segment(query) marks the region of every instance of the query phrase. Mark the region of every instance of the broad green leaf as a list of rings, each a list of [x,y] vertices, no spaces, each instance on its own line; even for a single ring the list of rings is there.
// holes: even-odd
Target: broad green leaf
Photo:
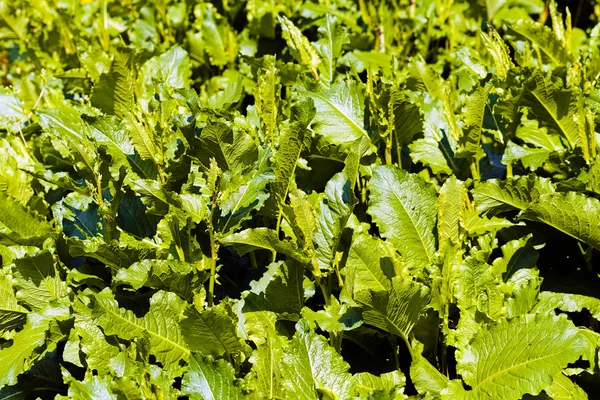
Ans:
[[[255,88],[255,103],[258,114],[261,120],[261,129],[266,143],[271,144],[275,139],[275,134],[278,129],[279,109],[280,94],[281,86],[278,82],[277,69],[275,65],[275,58],[272,56],[266,56],[264,60],[263,68],[258,78]]]
[[[530,240],[531,236],[527,236],[517,240],[512,240],[501,246],[502,256],[493,261],[493,267],[494,273],[498,276],[504,275],[506,280],[517,271],[521,269],[528,269],[535,268],[539,255],[537,251],[534,248]]]
[[[70,398],[75,398],[85,400],[117,400],[118,397],[113,393],[110,387],[111,386],[108,377],[89,376],[83,381],[79,381],[70,376],[64,380],[69,385],[69,389],[68,393]]]
[[[507,165],[517,163],[515,162],[521,161],[524,167],[534,171],[543,165],[548,159],[552,151],[542,149],[520,146],[511,141],[509,141],[505,149],[505,151],[502,157],[502,163]]]
[[[504,218],[494,217],[488,218],[484,216],[480,216],[478,212],[474,211],[467,211],[465,219],[465,228],[469,235],[482,235],[488,232],[491,232],[516,225],[514,223]]]
[[[496,320],[503,315],[503,294],[500,288],[500,284],[494,277],[491,266],[485,262],[474,257],[468,257],[460,266],[456,274],[455,286],[454,290],[458,305],[461,310],[461,320],[464,314],[471,313],[473,317],[476,311],[484,313],[491,319]]]
[[[41,245],[47,238],[55,235],[54,230],[50,224],[40,216],[33,211],[28,209],[12,198],[0,192],[0,244],[4,244],[9,245],[13,244],[28,245]]]
[[[243,350],[243,343],[238,336],[237,331],[237,318],[230,306],[226,303],[222,303],[207,309],[200,312],[190,306],[185,312],[183,319],[179,322],[182,335],[191,350],[200,352],[205,355],[220,357],[224,355],[234,355]]]
[[[86,123],[82,120],[78,111],[73,106],[61,106],[63,107],[37,112],[40,118],[40,122],[44,129],[52,134],[52,140],[53,144],[59,151],[63,157],[74,160],[76,168],[84,173],[89,174],[97,172],[97,155],[89,138],[89,128]]]
[[[588,189],[600,195],[600,158],[596,158],[593,162],[589,170],[589,180],[587,185]]]
[[[463,239],[462,228],[465,224],[466,205],[467,193],[462,181],[458,180],[455,176],[451,176],[444,184],[440,190],[437,204],[438,212],[437,230],[438,232],[438,241],[441,252],[449,245],[460,245]]]
[[[256,145],[250,136],[244,131],[235,127],[232,127],[223,122],[213,122],[204,127],[200,135],[199,143],[195,148],[195,156],[207,169],[211,158],[215,158],[219,166],[223,171],[232,170],[247,170],[257,160],[258,154]]]
[[[363,322],[361,316],[360,308],[351,307],[346,304],[340,304],[338,300],[333,296],[331,296],[329,304],[325,306],[325,310],[320,310],[316,312],[305,306],[302,311],[302,317],[312,323],[317,325],[322,330],[328,332],[340,332],[354,330],[361,326]]]
[[[181,261],[145,259],[139,262],[135,262],[128,268],[119,269],[115,277],[116,284],[129,284],[134,290],[138,290],[143,286],[158,289],[169,290],[179,294],[185,298],[191,297],[193,281],[192,272],[192,265]]]
[[[551,385],[544,390],[552,399],[557,400],[587,400],[588,396],[583,390],[583,389],[576,384],[561,372],[554,376],[553,380]]]
[[[381,166],[374,169],[373,175],[368,186],[371,194],[368,211],[377,225],[382,236],[391,242],[400,252],[410,268],[416,271],[421,271],[433,263],[436,250],[436,240],[435,229],[437,217],[437,197],[433,188],[416,175],[409,173],[394,166]]]
[[[505,180],[498,180],[494,179],[483,182],[472,191],[476,208],[480,212],[492,212],[495,214],[509,210],[524,210],[528,208],[530,204],[537,201],[542,195],[554,192],[552,185],[548,179],[536,177],[535,175],[529,175],[516,178],[509,178]]]
[[[523,37],[536,46],[544,55],[548,57],[554,65],[565,65],[572,61],[572,57],[564,47],[563,45],[550,28],[544,26],[537,22],[524,20],[508,26],[510,29],[519,35]]]
[[[502,78],[506,78],[509,70],[515,67],[510,57],[510,53],[508,48],[498,33],[494,28],[490,27],[487,35],[483,31],[479,31],[479,35],[483,43],[493,60],[496,69],[495,71],[498,76]]]
[[[220,233],[225,235],[239,228],[242,222],[251,218],[251,211],[260,209],[269,195],[265,189],[267,184],[275,179],[275,175],[268,164],[269,153],[266,150],[260,153],[258,165],[255,170],[248,174],[239,185],[234,185],[234,190],[222,193],[222,197],[219,202],[221,213],[218,224]]]
[[[419,319],[429,301],[430,297],[428,288],[406,276],[397,276],[391,279],[391,286],[389,291],[378,291],[366,290],[355,293],[355,298],[357,302],[363,305],[363,321],[367,324],[401,337],[407,340],[413,328]]]
[[[290,187],[290,182],[293,180],[295,171],[304,147],[305,136],[308,131],[308,127],[316,112],[314,104],[311,98],[292,105],[290,121],[281,128],[281,132],[279,140],[279,147],[274,156],[273,163],[273,169],[277,179],[272,185],[275,200],[281,203],[284,202]]]
[[[448,162],[444,155],[444,153],[440,148],[440,143],[432,137],[427,136],[424,138],[418,139],[412,142],[409,146],[411,159],[415,162],[420,162],[427,166],[429,166],[435,174],[444,173],[448,175],[452,174],[452,170],[448,164]]]
[[[319,56],[308,40],[303,34],[301,30],[295,26],[293,22],[286,17],[277,15],[277,18],[280,24],[283,33],[283,37],[286,41],[288,45],[288,50],[298,63],[302,64],[310,70],[314,77],[318,80],[317,70],[316,69],[321,61]]]
[[[424,130],[423,125],[423,116],[421,111],[418,106],[413,103],[402,91],[396,89],[392,89],[390,94],[388,108],[389,106],[389,119],[393,121],[394,137],[399,146],[409,144],[415,136]]]
[[[292,314],[299,315],[304,303],[304,291],[303,284],[304,272],[305,266],[292,259],[285,262],[273,263],[269,265],[267,270],[258,281],[253,281],[249,284],[251,289],[243,294],[245,302],[244,311],[271,311],[280,314]]]
[[[519,269],[511,276],[506,281],[506,286],[502,289],[507,292],[511,295],[505,300],[506,308],[506,314],[507,318],[511,318],[530,313],[534,307],[538,300],[538,296],[542,280],[537,269]]]
[[[474,158],[477,162],[481,158],[482,148],[481,144],[482,126],[489,93],[492,87],[488,84],[483,87],[478,87],[475,91],[466,101],[466,105],[463,111],[464,119],[464,123],[462,135],[459,140],[459,146],[458,157]]]
[[[107,114],[114,115],[120,118],[124,118],[134,106],[134,73],[133,69],[134,61],[134,52],[124,47],[120,47],[115,52],[114,57],[109,74],[102,74],[99,81],[95,85],[92,93],[91,102],[93,106],[98,108]]]
[[[25,324],[27,315],[30,312],[18,303],[10,278],[4,274],[0,274],[0,336],[7,332],[21,328]]]
[[[400,370],[395,370],[395,371],[384,373],[378,376],[372,374],[367,372],[362,372],[354,375],[356,382],[356,389],[358,393],[368,396],[374,396],[381,395],[386,399],[385,395],[389,395],[393,399],[400,399],[404,398],[402,395],[406,381],[406,378]]]
[[[323,270],[328,270],[332,268],[332,264],[336,256],[339,242],[344,228],[351,214],[356,202],[353,192],[353,183],[349,180],[343,171],[333,176],[326,186],[324,194],[320,202],[318,216],[316,222],[316,230],[313,236],[313,241],[315,245],[315,252],[319,268]]]
[[[302,319],[297,325],[297,330],[289,345],[285,350],[281,368],[285,387],[288,397],[303,399],[317,399],[322,396],[326,396],[332,399],[344,399],[349,397],[353,392],[355,384],[352,375],[348,372],[349,366],[335,350],[329,346],[325,338],[309,330],[309,324]]]
[[[27,322],[24,328],[13,337],[11,346],[3,348],[0,352],[0,365],[2,365],[2,369],[0,369],[0,387],[7,385],[13,385],[17,383],[17,377],[31,367],[33,363],[41,354],[41,348],[45,343],[50,321],[50,316],[45,316],[38,314],[29,314],[27,318]]]
[[[371,236],[365,233],[353,236],[346,263],[342,271],[344,278],[344,285],[340,297],[343,301],[348,302],[353,299],[356,293],[362,290],[383,291],[388,291],[391,286],[391,278],[395,275],[394,266],[389,251],[382,241]]]
[[[144,84],[152,86],[152,80],[156,80],[174,88],[183,88],[189,86],[189,81],[191,73],[191,68],[190,61],[187,51],[177,45],[172,47],[164,53],[147,61],[143,66],[141,72],[145,80]]]
[[[123,122],[116,117],[112,116],[95,119],[90,122],[90,131],[91,135],[99,146],[105,148],[115,164],[119,167],[123,166],[129,169],[129,157],[135,153],[135,149],[132,144],[129,138]],[[118,179],[118,172],[115,178]]]
[[[74,257],[82,256],[91,257],[105,264],[113,270],[118,270],[122,268],[126,268],[139,261],[146,259],[156,259],[158,250],[154,245],[145,242],[134,240],[125,240],[123,235],[121,235],[121,243],[117,244],[114,243],[110,244],[98,237],[82,240],[75,238],[68,238],[69,253]]]
[[[249,339],[256,345],[256,349],[250,359],[252,365],[252,369],[245,379],[251,389],[256,393],[258,398],[269,399],[285,397],[285,392],[281,372],[284,350],[287,345],[288,339],[284,336],[279,334],[276,327],[277,317],[275,313],[262,311],[260,312],[245,312],[244,314],[246,319],[245,328]]]
[[[66,283],[60,279],[55,268],[55,262],[52,255],[49,251],[42,251],[34,255],[27,256],[14,260],[14,286],[18,288],[17,297],[20,303],[25,305],[32,310],[41,312],[50,305],[60,308],[68,309],[68,289]]]
[[[472,389],[467,391],[453,387],[443,397],[449,399],[459,397],[467,399],[491,398],[520,399],[525,393],[536,395],[551,385],[553,377],[570,363],[578,359],[582,353],[585,344],[576,327],[566,318],[541,315],[525,315],[481,330],[468,348],[459,349],[457,356],[457,371]]]
[[[243,399],[242,389],[238,381],[235,376],[235,372],[232,365],[224,360],[215,360],[211,357],[204,356],[199,353],[193,353],[189,361],[189,368],[182,380],[182,393],[188,396],[193,400]]]
[[[319,78],[323,81],[330,83],[334,81],[336,68],[337,60],[341,55],[343,46],[350,41],[345,27],[339,24],[336,17],[328,13],[323,19],[322,24],[320,24],[318,30],[320,37],[317,42],[312,43],[313,46],[320,55],[321,63],[318,64]]]
[[[306,256],[300,253],[295,245],[288,241],[280,240],[277,234],[274,230],[266,228],[251,228],[225,237],[219,240],[223,245],[233,245],[241,256],[251,251],[258,249],[265,249],[278,252],[294,259],[303,264],[308,264],[309,260]]]
[[[293,217],[293,226],[295,226],[300,233],[299,235],[303,243],[303,247],[305,251],[314,251],[313,234],[316,230],[316,221],[313,208],[308,198],[305,193],[299,190],[296,190],[290,194],[290,201]]]
[[[200,3],[198,7],[200,18],[197,20],[201,27],[201,35],[202,45],[208,54],[210,64],[221,67],[230,63],[237,57],[238,45],[235,32],[228,23],[226,18],[219,14],[213,4],[209,3]]]
[[[541,72],[537,72],[533,77],[528,86],[524,96],[525,104],[529,106],[532,113],[550,132],[559,134],[567,141],[569,148],[573,149],[579,145],[587,152],[587,134],[584,121],[583,104],[580,92],[575,89],[566,89],[560,80],[555,81],[550,77]]]
[[[554,313],[555,308],[564,312],[580,312],[584,309],[588,310],[593,318],[600,321],[600,300],[596,298],[577,294],[567,293],[559,293],[543,291],[539,294],[538,302],[533,311],[536,313]]]
[[[312,124],[314,131],[325,138],[332,143],[337,144],[342,144],[354,141],[363,137],[367,137],[367,133],[364,129],[364,95],[362,89],[359,84],[354,81],[342,81],[335,84],[328,91],[310,92],[302,93],[313,99],[316,110],[316,114]]]
[[[597,218],[600,214],[600,201],[594,198],[575,192],[569,192],[565,193],[549,193],[540,195],[539,198],[528,207],[523,215],[523,218],[545,223],[597,249],[600,249],[600,230],[597,229],[600,223]]]
[[[410,366],[410,377],[415,387],[420,394],[431,394],[434,399],[440,399],[442,391],[449,385],[449,379],[441,373],[424,357],[418,351],[413,351],[412,354],[413,359]]]
[[[151,348],[150,352],[163,364],[166,369],[176,369],[180,360],[188,358],[190,351],[185,343],[178,327],[178,323],[182,310],[182,303],[175,294],[167,292],[158,292],[152,296],[148,313],[142,317],[137,317],[131,310],[121,309],[110,291],[106,289],[94,296],[93,312],[94,319],[104,330],[105,334],[112,335],[128,340],[148,334],[150,339]]]

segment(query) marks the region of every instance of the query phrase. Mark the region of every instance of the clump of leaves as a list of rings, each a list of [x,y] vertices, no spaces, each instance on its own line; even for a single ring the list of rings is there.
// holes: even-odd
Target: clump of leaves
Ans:
[[[351,2],[346,1],[132,2],[33,2],[18,0],[0,3],[0,398],[189,399],[383,399],[584,398],[597,391],[599,336],[600,167],[597,124],[600,120],[600,28],[592,11],[539,2]]]

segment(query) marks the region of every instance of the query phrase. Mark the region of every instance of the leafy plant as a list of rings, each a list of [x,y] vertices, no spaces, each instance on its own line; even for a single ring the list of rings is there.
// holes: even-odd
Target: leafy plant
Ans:
[[[600,31],[598,7],[582,3],[575,11],[553,2],[377,1],[161,1],[0,2],[0,398],[189,399],[456,399],[585,398],[598,391],[600,335],[599,253],[600,249],[600,164],[598,153],[600,94]]]

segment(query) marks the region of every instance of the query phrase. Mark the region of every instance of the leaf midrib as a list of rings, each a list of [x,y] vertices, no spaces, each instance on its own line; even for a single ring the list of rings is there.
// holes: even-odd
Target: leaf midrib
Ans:
[[[350,116],[346,114],[336,105],[328,99],[322,96],[321,93],[311,93],[312,97],[316,97],[326,103],[334,109],[339,114],[345,119],[350,122],[350,124],[355,128],[352,130],[357,131],[362,136],[368,137],[366,133]]]

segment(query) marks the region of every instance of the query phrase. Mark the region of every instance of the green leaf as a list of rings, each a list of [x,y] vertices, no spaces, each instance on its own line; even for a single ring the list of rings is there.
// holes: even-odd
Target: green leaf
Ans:
[[[323,136],[330,142],[336,144],[341,144],[351,142],[364,137],[368,137],[364,127],[364,95],[362,89],[359,84],[353,81],[342,81],[335,84],[328,91],[310,92],[304,93],[313,99],[316,110],[316,114],[312,124],[314,131],[318,134]]]
[[[404,92],[396,89],[392,89],[390,94],[388,106],[390,111],[390,120],[393,114],[393,126],[395,139],[399,146],[402,146],[410,143],[416,135],[424,130],[423,125],[423,116],[421,111],[418,106],[411,102]]]
[[[578,145],[583,147],[587,152],[587,133],[585,129],[585,119],[583,111],[583,103],[580,92],[575,89],[566,89],[561,80],[555,81],[550,77],[541,72],[534,74],[524,94],[524,103],[529,106],[533,114],[544,126],[548,128],[549,132],[559,134],[567,141],[569,148],[573,149]]]
[[[367,372],[362,372],[354,375],[356,382],[356,386],[358,393],[367,396],[388,395],[394,399],[402,399],[402,395],[406,381],[404,374],[399,370],[388,372],[377,376]]]
[[[478,87],[475,91],[466,101],[466,105],[463,111],[464,119],[464,123],[462,135],[459,139],[459,150],[457,154],[460,157],[473,158],[478,161],[483,150],[481,146],[482,127],[488,96],[492,86],[488,84],[483,87]]]
[[[313,46],[319,54],[322,62],[318,64],[319,76],[321,80],[330,83],[334,81],[336,68],[337,60],[341,55],[343,46],[350,42],[345,26],[339,25],[336,17],[328,13],[323,19],[323,23],[319,25],[318,30],[320,37],[318,41],[313,43]]]
[[[548,313],[553,314],[555,309],[565,312],[580,312],[584,309],[588,310],[593,318],[600,321],[600,300],[596,298],[577,294],[567,293],[558,293],[543,291],[539,294],[538,301],[533,311],[534,313]]]
[[[328,332],[339,332],[348,331],[356,329],[362,325],[363,321],[362,321],[360,309],[351,307],[345,304],[340,304],[338,300],[333,296],[331,296],[329,304],[325,306],[325,310],[320,310],[316,312],[307,307],[303,308],[302,313],[302,317],[312,323],[316,323],[321,330]]]
[[[4,274],[0,274],[0,336],[7,332],[21,328],[25,324],[28,311],[18,303],[10,278]]]
[[[450,381],[446,376],[441,373],[424,357],[419,352],[413,351],[412,354],[413,360],[410,366],[410,377],[415,387],[420,394],[431,394],[434,399],[440,399],[442,391],[447,387]]]
[[[164,53],[151,59],[144,64],[141,72],[146,80],[146,85],[152,86],[152,81],[155,80],[162,82],[174,88],[181,88],[188,87],[191,73],[191,66],[189,57],[187,52],[178,45],[172,47]]]
[[[138,290],[143,286],[158,289],[169,290],[179,294],[185,298],[191,298],[193,279],[191,275],[193,271],[191,265],[185,262],[170,260],[160,260],[146,259],[139,262],[135,262],[128,268],[119,269],[115,277],[115,283],[120,284],[129,284],[134,290]]]
[[[258,249],[265,249],[278,252],[294,259],[298,261],[302,264],[309,264],[309,259],[298,251],[297,247],[289,241],[280,240],[277,234],[274,230],[266,228],[250,228],[234,234],[229,235],[221,239],[220,242],[225,245],[230,245],[234,246],[239,254],[243,255],[251,251]]]
[[[255,87],[255,103],[257,111],[261,121],[261,129],[266,143],[272,143],[275,138],[275,134],[278,129],[279,110],[280,94],[281,86],[278,81],[277,69],[275,65],[275,57],[271,56],[265,56],[263,66]]]
[[[98,108],[107,114],[114,115],[120,118],[125,117],[134,106],[134,73],[133,69],[134,61],[134,52],[127,48],[119,47],[115,52],[114,58],[111,67],[110,74],[101,74],[100,79],[94,87],[92,94],[91,101],[92,105]]]
[[[542,195],[554,192],[552,185],[548,179],[544,178],[540,178],[533,175],[525,176],[503,180],[492,179],[481,183],[472,191],[477,211],[497,214],[508,210],[524,210],[528,208],[531,203],[537,201]]]
[[[368,212],[373,218],[379,229],[382,236],[391,242],[400,252],[410,268],[420,271],[433,263],[436,250],[436,242],[435,229],[437,217],[437,197],[433,188],[416,175],[409,173],[394,166],[381,166],[374,169],[373,175],[369,183],[370,197]]]
[[[323,395],[333,399],[346,399],[353,393],[355,383],[352,377],[348,372],[349,366],[335,350],[328,345],[325,338],[309,330],[309,324],[302,319],[296,326],[297,331],[285,351],[281,368],[285,387],[288,396],[301,399],[317,399]]]
[[[504,275],[506,280],[517,271],[521,269],[526,269],[535,268],[539,255],[531,243],[531,236],[527,236],[517,240],[512,240],[503,245],[501,249],[503,256],[493,261],[493,265],[494,273],[498,276]]]
[[[497,75],[502,78],[506,78],[509,70],[515,67],[510,57],[510,53],[508,48],[496,30],[492,27],[488,27],[489,31],[486,35],[483,31],[479,31],[479,36],[491,57],[493,59]]]
[[[319,205],[319,212],[317,220],[316,230],[313,236],[313,241],[316,246],[315,251],[319,268],[323,270],[328,270],[332,268],[332,264],[335,259],[339,242],[344,228],[348,220],[357,201],[356,200],[353,193],[353,183],[346,176],[344,171],[333,176],[326,185],[324,194]]]
[[[394,267],[389,249],[385,246],[384,242],[365,233],[354,236],[349,250],[345,266],[341,271],[344,276],[344,286],[340,298],[347,302],[354,298],[356,293],[362,290],[383,291],[388,291],[391,286],[391,279],[395,274]]]
[[[41,111],[37,111],[40,118],[40,122],[44,129],[52,134],[52,140],[53,144],[64,158],[71,159],[75,162],[75,166],[84,173],[89,174],[96,172],[97,158],[98,156],[93,147],[92,143],[89,139],[89,128],[86,123],[82,120],[79,113],[74,107],[62,106],[63,107]]]
[[[391,279],[391,286],[389,291],[378,291],[366,290],[360,291],[355,294],[356,301],[364,306],[363,317],[364,323],[401,337],[407,341],[412,330],[429,301],[430,297],[428,288],[408,277],[402,276],[397,276]]]
[[[575,192],[569,192],[565,193],[549,193],[540,195],[539,198],[528,207],[522,218],[545,223],[595,248],[600,250],[600,232],[597,228],[599,224],[598,217],[600,214],[600,201],[594,198]]]
[[[200,312],[190,306],[184,313],[184,319],[180,321],[180,326],[182,334],[191,351],[198,351],[205,355],[220,357],[224,355],[234,355],[244,349],[243,343],[238,336],[237,331],[237,318],[230,306],[226,303],[221,303],[217,305]]]
[[[287,17],[278,15],[277,18],[280,24],[284,38],[288,45],[288,50],[297,62],[308,68],[316,79],[318,79],[316,68],[321,61],[319,56],[308,40],[296,26]]]
[[[260,154],[258,165],[255,170],[250,173],[248,178],[244,178],[235,189],[228,193],[223,194],[219,202],[219,206],[221,210],[221,215],[219,219],[219,228],[220,233],[225,235],[239,228],[242,222],[250,218],[252,211],[260,209],[269,195],[265,190],[267,184],[275,179],[275,175],[268,164],[269,153],[264,151]]]
[[[274,196],[276,201],[283,203],[289,190],[290,184],[294,177],[295,171],[304,147],[305,135],[309,132],[308,127],[315,114],[316,110],[313,102],[310,98],[292,105],[290,122],[282,127],[279,142],[279,147],[274,156],[273,163],[273,169],[277,179],[272,185]]]
[[[126,127],[134,147],[142,160],[152,160],[155,162],[160,161],[156,145],[154,141],[154,137],[153,133],[138,115],[129,110],[123,118]]]
[[[199,353],[193,353],[189,361],[189,368],[182,380],[182,393],[193,400],[243,399],[242,390],[235,376],[235,372],[231,364],[224,360],[215,360],[211,357],[204,356]]]
[[[567,399],[572,400],[588,400],[588,395],[584,392],[582,388],[577,385],[570,379],[561,372],[554,376],[554,377],[551,385],[544,390],[552,399],[557,400]]]
[[[27,318],[27,322],[24,328],[13,337],[11,346],[0,350],[0,365],[2,365],[2,369],[0,369],[0,387],[7,385],[13,385],[17,383],[17,377],[31,367],[35,361],[41,354],[41,348],[45,343],[50,321],[49,316],[45,316],[38,314],[29,314]]]
[[[85,400],[115,400],[118,398],[112,391],[110,387],[110,381],[105,377],[92,376],[88,377],[81,382],[70,376],[64,380],[69,385],[69,389],[68,393],[70,398],[75,398]]]
[[[276,398],[285,398],[285,392],[283,384],[281,367],[283,360],[284,349],[287,345],[288,339],[284,336],[279,334],[276,327],[277,319],[276,314],[271,312],[244,312],[246,318],[245,327],[248,338],[256,345],[256,349],[250,359],[252,365],[252,369],[245,379],[251,389],[261,398],[271,399]]]
[[[243,293],[245,302],[244,311],[270,311],[280,314],[294,314],[299,315],[304,303],[304,290],[303,286],[304,270],[305,266],[292,259],[285,262],[273,263],[269,265],[267,270],[259,280],[250,282],[251,290]]]
[[[525,315],[481,330],[468,348],[460,349],[457,354],[457,371],[472,389],[467,391],[453,387],[445,394],[444,398],[480,398],[485,397],[511,399],[519,399],[526,393],[536,395],[551,385],[553,377],[570,363],[578,359],[584,348],[585,344],[576,327],[566,318],[541,315]]]
[[[543,165],[548,159],[552,151],[541,149],[526,147],[517,145],[509,140],[502,158],[502,163],[507,165],[517,163],[515,162],[521,161],[524,167],[534,171]]]
[[[465,223],[467,192],[465,187],[462,181],[458,180],[455,176],[451,176],[444,184],[440,190],[438,201],[438,223],[437,221],[438,241],[441,253],[449,245],[453,246],[462,244],[463,235],[462,234],[462,227]]]
[[[556,36],[551,29],[537,22],[524,20],[508,26],[512,31],[523,37],[533,44],[555,65],[564,65],[569,63],[572,61],[572,57],[564,47],[560,40]]]
[[[209,3],[202,3],[199,8],[200,12],[200,17],[198,21],[201,27],[201,35],[202,45],[209,56],[210,64],[221,67],[235,60],[238,52],[238,44],[236,38],[236,32],[231,28],[226,19],[218,13],[215,6]]]
[[[201,132],[199,143],[195,148],[196,153],[194,154],[207,169],[210,164],[210,159],[215,158],[219,166],[223,171],[232,170],[246,170],[255,163],[258,157],[258,153],[256,145],[250,136],[242,130],[235,127],[234,128],[223,122],[214,122],[207,125]]]
[[[110,291],[106,289],[94,296],[94,321],[104,329],[105,334],[117,336],[128,341],[148,333],[151,346],[150,353],[154,355],[158,361],[162,363],[166,369],[176,369],[180,360],[188,358],[190,352],[177,326],[182,309],[182,303],[175,294],[161,291],[154,294],[150,300],[150,308],[144,317],[137,317],[132,311],[120,308]]]
[[[0,244],[11,245],[11,244],[30,245],[30,246],[41,245],[47,238],[55,236],[54,230],[48,222],[34,212],[28,209],[12,198],[0,192]]]

